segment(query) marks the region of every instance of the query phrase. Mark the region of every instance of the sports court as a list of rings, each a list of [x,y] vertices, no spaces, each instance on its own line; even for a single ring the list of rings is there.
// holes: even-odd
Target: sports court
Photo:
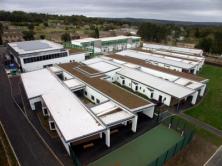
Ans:
[[[170,148],[183,139],[175,130],[167,128],[167,127],[161,124],[151,130],[140,136],[136,139],[128,143],[116,150],[90,164],[90,166],[126,166],[124,165],[131,166],[139,165],[142,166],[147,165],[158,157]]]

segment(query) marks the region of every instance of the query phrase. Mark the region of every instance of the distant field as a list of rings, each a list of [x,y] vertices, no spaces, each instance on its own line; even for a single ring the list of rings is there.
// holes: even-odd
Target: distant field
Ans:
[[[206,78],[210,79],[210,81],[208,85],[208,91],[207,96],[205,96],[202,103],[198,106],[187,111],[186,114],[190,115],[213,126],[221,130],[222,130],[222,67],[218,67],[210,65],[205,65],[200,74],[200,76],[206,77]]]
[[[175,131],[171,129],[169,129],[163,125],[160,125],[147,132],[141,136],[112,152],[103,157],[96,161],[90,164],[90,166],[105,166],[103,165],[110,166],[144,166],[148,164],[152,161],[154,160],[178,142],[183,138]]]

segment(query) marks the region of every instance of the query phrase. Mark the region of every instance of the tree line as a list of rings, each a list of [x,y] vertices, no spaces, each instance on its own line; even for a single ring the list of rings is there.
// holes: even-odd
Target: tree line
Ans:
[[[204,49],[203,50],[208,53],[218,54],[222,54],[222,28],[197,28],[195,34],[196,38],[198,38],[198,43],[197,41],[196,48]]]
[[[13,24],[22,25],[27,25],[30,23],[37,25],[40,23],[47,23],[49,19],[54,20],[59,20],[63,21],[63,23],[68,25],[70,24],[79,25],[79,26],[87,24],[96,24],[113,23],[117,25],[121,25],[127,22],[119,20],[109,20],[104,18],[100,18],[88,17],[81,15],[70,15],[72,16],[58,15],[49,14],[39,13],[28,13],[21,11],[14,11],[10,12],[8,11],[0,10],[0,20],[3,21],[9,21],[15,23]]]
[[[185,42],[190,43],[194,43],[196,48],[199,48],[203,50],[208,53],[218,54],[222,54],[222,27],[217,27],[211,26],[207,27],[195,26],[182,26],[170,24],[165,24],[147,23],[143,23],[143,24],[139,26],[139,29],[137,33],[140,37],[141,36],[144,41],[162,43],[166,43],[170,41],[174,41],[175,43],[179,41],[180,37],[183,37]]]

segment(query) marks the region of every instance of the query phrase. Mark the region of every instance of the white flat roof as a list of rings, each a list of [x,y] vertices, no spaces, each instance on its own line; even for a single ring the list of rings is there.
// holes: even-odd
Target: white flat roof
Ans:
[[[139,68],[140,66],[130,63],[125,63],[124,66],[126,66],[130,68]]]
[[[8,45],[12,48],[19,54],[25,54],[37,52],[49,51],[57,49],[62,49],[64,48],[63,45],[46,40],[31,40],[33,41],[28,41],[16,42],[8,43]]]
[[[112,59],[112,61],[119,64],[125,64],[126,62],[125,61],[117,60],[116,59]],[[110,60],[108,59],[108,60]],[[107,57],[108,58],[108,57]],[[107,59],[106,60],[107,60]]]
[[[202,55],[199,55],[203,53],[204,52],[200,49],[194,49],[186,48],[171,46],[162,45],[156,44],[152,44],[144,43],[143,46],[144,47],[152,49],[162,50],[173,51],[183,53],[196,54],[200,56]]]
[[[88,112],[90,112],[73,93],[60,82],[50,71],[46,69],[41,69],[43,70],[39,70],[27,73],[21,74],[21,76],[28,98],[32,98],[42,96],[45,103],[58,128],[62,134],[66,142],[99,132],[106,128]]]
[[[85,43],[99,41],[103,42],[107,41],[120,40],[133,38],[131,39],[139,39],[142,37],[134,36],[125,36],[121,35],[119,36],[110,37],[96,38],[87,38],[72,40],[71,43],[75,45],[81,46],[82,43]],[[102,51],[98,50],[96,50],[100,52]]]
[[[116,123],[120,123],[120,122],[128,119],[133,117],[134,116],[133,114],[126,111],[118,107],[114,102],[110,101],[103,103],[99,105],[92,107],[91,109],[106,125],[110,125]]]
[[[144,72],[155,76],[161,78],[166,79],[170,81],[174,81],[180,78],[177,76],[166,73],[156,70],[145,67],[141,67],[140,70]]]
[[[73,40],[71,42],[72,44],[81,45],[81,43],[84,43],[98,41],[98,39],[94,38],[81,38],[83,39],[79,39]]]
[[[87,65],[88,65],[99,62],[101,62],[101,59],[96,57],[97,58],[94,58],[80,62]]]
[[[130,68],[137,69],[140,71],[144,72],[159,78],[170,81],[170,82],[178,84],[182,86],[187,87],[191,89],[196,89],[194,90],[201,88],[204,84],[199,82],[188,79],[183,78],[178,76],[176,76],[172,74],[164,73],[164,72],[153,69],[146,67],[141,66],[130,63],[125,63],[120,65],[117,63],[120,67],[124,67],[125,66]],[[107,61],[109,61],[115,64],[115,61],[111,58],[100,57],[103,59]]]
[[[157,50],[153,50],[154,52],[158,54],[162,54],[166,55],[173,56],[180,58],[186,58],[192,60],[198,61],[202,61],[206,59],[203,57],[194,56],[182,54],[171,52]],[[145,48],[143,47],[143,49],[147,49]]]
[[[137,36],[129,36],[133,39],[141,39],[141,37]]]
[[[191,89],[196,89],[200,88],[205,84],[203,84],[199,82],[197,82],[183,78],[181,78],[175,81],[174,82],[181,85],[185,86]]]
[[[180,61],[175,60],[171,59],[167,59],[162,57],[156,56],[154,55],[156,54],[147,53],[139,51],[133,50],[126,50],[116,53],[120,55],[133,57],[139,59],[141,59],[147,61],[156,62],[168,65],[177,67],[189,70],[189,69],[193,69],[196,65],[197,64],[191,64]]]
[[[88,66],[98,71],[103,72],[107,72],[112,71],[119,68],[120,67],[111,64],[104,61],[100,60],[100,62],[92,63],[93,64],[88,64]]]
[[[73,89],[71,90],[77,89],[81,87],[84,87],[86,85],[84,84],[78,80],[76,79],[71,79],[63,81],[68,88]]]
[[[51,71],[55,73],[61,72],[63,71],[59,68],[55,66],[50,66],[52,67],[49,67]]]
[[[117,40],[128,39],[132,37],[128,36],[113,36],[115,37],[110,37],[98,38],[102,41],[108,41]]]
[[[117,73],[124,76],[129,78],[146,85],[160,91],[175,97],[180,99],[185,97],[194,93],[195,91],[190,89],[174,83],[157,77],[151,75],[140,71],[135,69],[132,69],[126,68],[124,69],[117,72]]]

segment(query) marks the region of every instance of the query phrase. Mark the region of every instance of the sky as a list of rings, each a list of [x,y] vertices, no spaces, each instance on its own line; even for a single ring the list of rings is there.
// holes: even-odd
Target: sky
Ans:
[[[189,21],[202,22],[222,22],[222,0],[0,0],[0,10],[10,10],[8,11],[20,10],[28,12],[48,13],[52,14],[73,15],[83,15],[93,17],[101,17],[124,18],[122,17],[141,18],[155,19],[166,20]]]

